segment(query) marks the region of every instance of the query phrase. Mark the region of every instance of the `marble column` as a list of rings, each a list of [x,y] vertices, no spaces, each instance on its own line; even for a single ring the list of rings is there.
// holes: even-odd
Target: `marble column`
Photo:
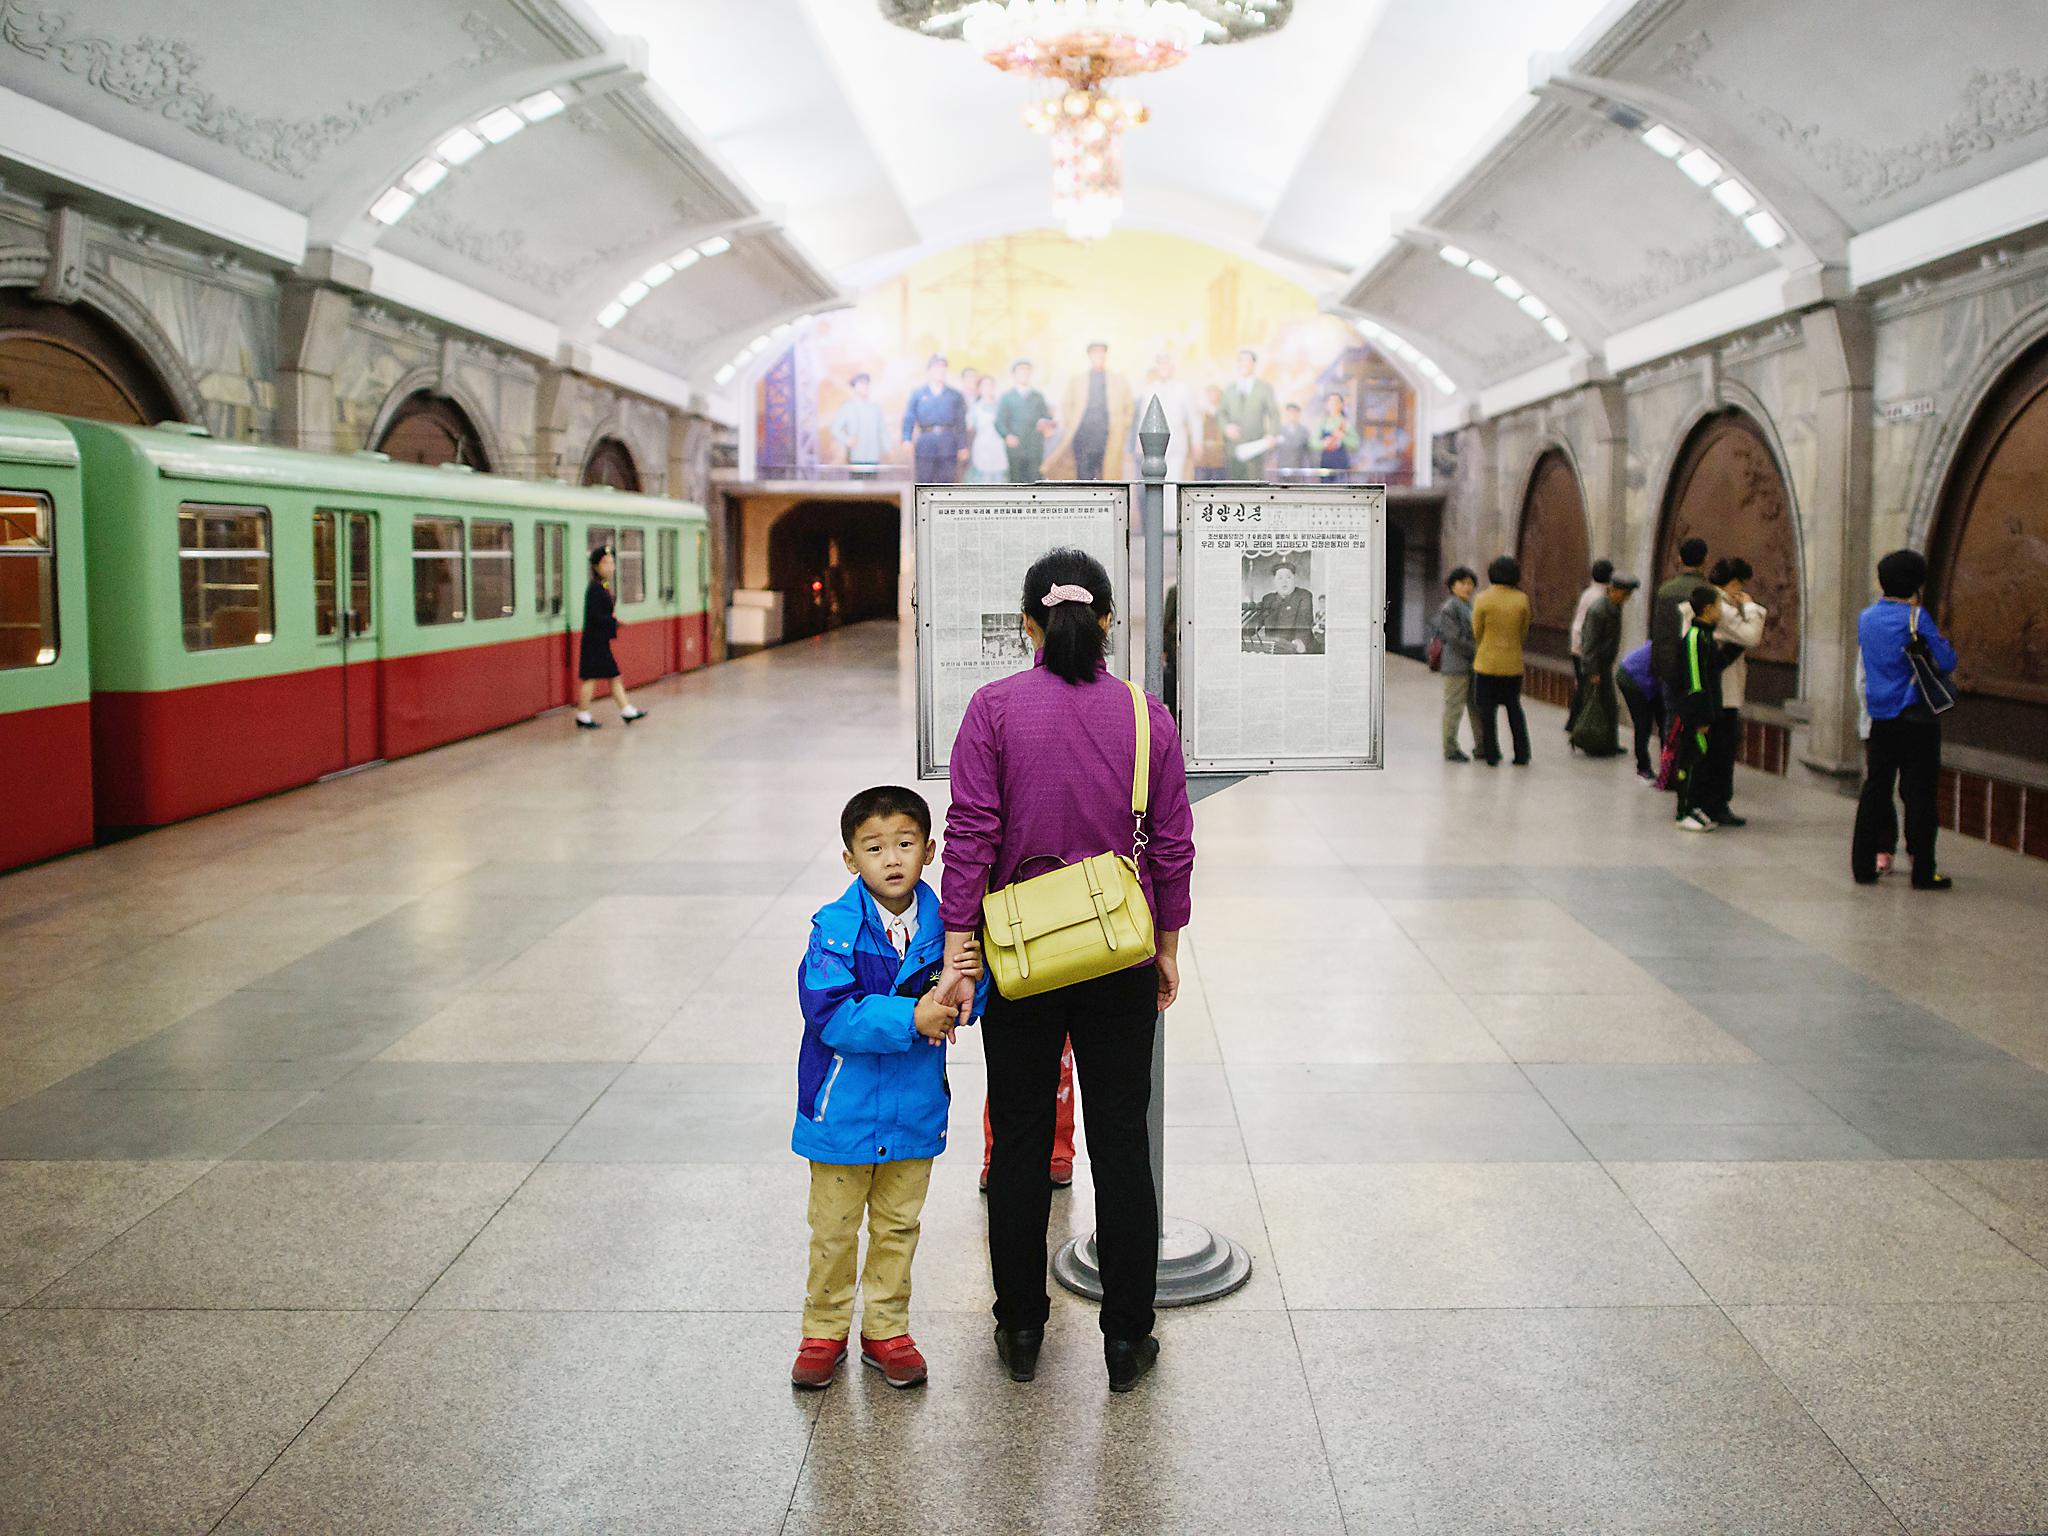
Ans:
[[[1873,323],[1867,301],[1825,304],[1800,317],[1805,343],[1818,383],[1815,433],[1817,450],[1814,488],[1801,513],[1806,570],[1805,654],[1800,677],[1810,720],[1803,763],[1822,772],[1851,775],[1861,766],[1856,689],[1856,620],[1873,587],[1871,476],[1873,440]]]
[[[296,275],[281,285],[276,432],[279,444],[315,451],[334,451],[339,426],[333,378],[358,293],[366,291],[370,278],[369,263],[330,248],[311,251]]]

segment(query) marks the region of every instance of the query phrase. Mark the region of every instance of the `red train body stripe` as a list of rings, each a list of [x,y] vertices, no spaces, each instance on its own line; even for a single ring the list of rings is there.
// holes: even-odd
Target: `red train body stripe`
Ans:
[[[71,783],[103,828],[161,825],[308,783],[330,772],[379,758],[409,755],[530,718],[573,697],[576,638],[557,635],[349,665],[346,689],[340,667],[155,693],[95,693],[90,710],[90,780],[81,739],[77,766],[61,767],[53,757],[45,794]],[[627,625],[614,645],[628,687],[701,665],[707,640],[705,614]],[[0,844],[0,869],[19,862]],[[25,716],[0,716],[0,728]]]
[[[88,703],[82,701],[0,715],[0,762],[8,765],[4,812],[0,814],[0,871],[90,845],[93,840],[91,713]]]

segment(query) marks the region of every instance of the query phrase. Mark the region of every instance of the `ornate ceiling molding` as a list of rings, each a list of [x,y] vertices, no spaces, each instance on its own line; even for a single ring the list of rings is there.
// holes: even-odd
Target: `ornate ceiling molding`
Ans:
[[[477,11],[467,13],[460,24],[471,40],[470,52],[457,62],[368,101],[349,101],[340,110],[303,118],[248,114],[198,83],[204,63],[196,47],[186,42],[143,34],[126,40],[81,29],[69,14],[24,0],[0,0],[0,40],[20,53],[63,69],[115,100],[157,115],[283,176],[302,180],[334,151],[455,74],[480,68],[517,49],[508,35]]]
[[[445,250],[550,297],[560,297],[587,274],[625,252],[639,249],[658,236],[659,230],[643,230],[602,247],[594,247],[565,260],[548,260],[528,250],[528,231],[516,228],[488,229],[456,215],[447,204],[428,199],[407,220],[403,228]],[[682,204],[672,211],[680,217]]]
[[[1859,206],[1869,206],[1904,193],[1926,179],[1963,166],[1983,154],[2048,128],[2048,76],[2029,76],[2017,67],[2000,70],[1981,65],[1972,68],[1965,80],[1958,109],[1944,124],[1911,140],[1887,146],[1872,146],[1828,135],[1817,122],[1797,122],[1784,112],[1762,104],[1710,72],[1703,63],[1715,47],[1710,36],[1702,30],[1672,45],[1654,72],[1739,103],[1757,126],[1786,147],[1806,157]]]

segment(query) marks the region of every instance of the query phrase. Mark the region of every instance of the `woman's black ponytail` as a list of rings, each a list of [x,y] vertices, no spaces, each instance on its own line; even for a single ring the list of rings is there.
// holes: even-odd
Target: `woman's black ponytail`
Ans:
[[[1058,549],[1047,553],[1031,566],[1024,579],[1023,612],[1045,632],[1044,662],[1050,672],[1070,683],[1092,683],[1104,658],[1107,639],[1100,622],[1115,611],[1108,573],[1094,557],[1076,549]],[[1076,587],[1089,593],[1089,601],[1065,600],[1046,608],[1044,599],[1056,587]]]

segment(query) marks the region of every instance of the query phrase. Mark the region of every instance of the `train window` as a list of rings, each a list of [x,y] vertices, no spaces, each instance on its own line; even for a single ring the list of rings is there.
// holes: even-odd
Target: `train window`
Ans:
[[[627,528],[620,531],[617,552],[617,584],[618,600],[622,605],[643,602],[646,596],[645,539],[644,530]]]
[[[678,593],[679,533],[673,529],[660,530],[658,544],[658,579],[660,600],[665,603],[673,603]]]
[[[193,651],[268,644],[274,636],[274,618],[269,510],[259,507],[185,503],[179,507],[179,549],[184,645]]]
[[[40,494],[0,491],[0,670],[52,664],[58,655],[58,638],[52,520],[49,502]]]
[[[467,614],[464,573],[464,529],[462,519],[445,517],[414,517],[413,522],[413,555],[415,623],[424,626],[461,622]]]
[[[339,562],[338,529],[339,513],[315,512],[313,519],[314,567],[313,589],[316,635],[325,638],[335,635],[339,622]]]
[[[617,531],[614,527],[593,525],[587,530],[588,554],[594,554],[598,549],[608,547],[617,552]]]
[[[549,525],[537,523],[534,528],[535,613],[544,618],[548,615],[548,571],[547,546]]]
[[[374,546],[371,514],[356,512],[347,515],[348,541],[349,632],[351,636],[362,636],[370,633],[375,621],[374,605],[375,597],[373,570]]]
[[[477,619],[485,620],[508,616],[515,612],[514,526],[508,521],[477,519],[470,524],[470,579],[473,610]]]

